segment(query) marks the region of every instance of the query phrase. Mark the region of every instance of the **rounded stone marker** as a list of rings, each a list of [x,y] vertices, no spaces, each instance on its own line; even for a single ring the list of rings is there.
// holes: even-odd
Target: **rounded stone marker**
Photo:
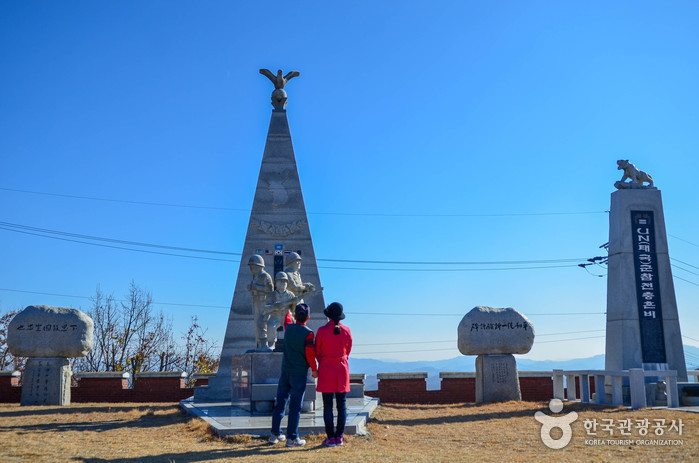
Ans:
[[[81,357],[86,355],[93,346],[93,321],[88,315],[77,309],[43,306],[29,306],[14,317],[8,327],[7,340],[8,348],[13,355],[24,357],[65,358]]]
[[[524,354],[530,351],[535,337],[534,329],[530,321],[520,312],[512,308],[494,308],[482,306],[477,306],[464,316],[458,327],[458,347],[460,352],[465,355],[510,354]]]

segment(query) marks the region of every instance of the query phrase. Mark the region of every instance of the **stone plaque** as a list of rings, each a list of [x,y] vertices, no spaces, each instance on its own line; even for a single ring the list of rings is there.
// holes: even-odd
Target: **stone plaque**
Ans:
[[[478,306],[465,315],[458,326],[458,347],[460,352],[465,355],[498,354],[525,354],[531,349],[534,339],[534,330],[532,324],[523,314],[512,308],[494,308],[482,306]]]
[[[26,363],[22,389],[21,406],[32,405],[70,405],[71,369],[68,359],[62,358],[29,358]]]
[[[521,395],[518,378],[518,374],[515,360],[513,355],[509,354],[501,355],[479,355],[476,360],[476,403],[521,400]]]
[[[665,342],[663,328],[663,323],[655,239],[655,227],[653,211],[631,211],[631,216],[633,253],[641,344],[642,363],[666,363]]]
[[[92,349],[93,339],[93,320],[84,313],[76,309],[45,306],[29,306],[15,316],[8,326],[7,341],[8,346],[13,355],[23,357],[55,357],[68,358],[85,356]]]

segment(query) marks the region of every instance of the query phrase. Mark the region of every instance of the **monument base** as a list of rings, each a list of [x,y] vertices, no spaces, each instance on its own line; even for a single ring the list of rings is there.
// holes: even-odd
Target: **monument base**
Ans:
[[[476,359],[476,403],[491,402],[500,402],[514,400],[521,401],[521,394],[515,357],[511,354],[490,354],[488,355],[478,355]]]
[[[71,393],[71,378],[72,374],[69,361],[65,358],[28,358],[26,363],[21,398],[21,405],[52,405],[65,406],[70,405]]]
[[[246,354],[232,355],[232,362],[231,384],[229,385],[230,397],[219,397],[212,393],[222,388],[210,388],[206,386],[195,388],[194,403],[231,401],[231,406],[253,413],[268,413],[272,411],[275,402],[283,355],[281,352],[251,352]],[[317,392],[315,382],[309,370],[302,411],[311,412],[322,406],[322,399]]]

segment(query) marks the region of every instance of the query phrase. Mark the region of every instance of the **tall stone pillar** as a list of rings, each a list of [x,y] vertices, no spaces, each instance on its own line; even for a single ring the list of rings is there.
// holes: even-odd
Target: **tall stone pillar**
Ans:
[[[302,261],[301,273],[305,282],[310,282],[317,288],[321,288],[320,280],[294,152],[286,110],[286,94],[282,89],[287,79],[299,74],[288,73],[281,84],[274,81],[276,89],[272,96],[272,102],[275,107],[272,113],[249,222],[228,320],[217,375],[209,379],[209,385],[195,388],[195,401],[231,401],[233,357],[256,348],[255,323],[252,304],[252,296],[247,288],[253,278],[247,264],[250,256],[257,254],[263,258],[266,270],[273,276],[278,271],[283,271],[286,263],[286,257],[291,251],[300,254]],[[311,318],[307,325],[314,331],[327,321],[323,314],[325,303],[322,293],[304,298],[304,302],[310,306]]]
[[[687,381],[687,375],[673,281],[668,250],[667,237],[660,190],[653,187],[639,187],[635,185],[614,191],[611,196],[608,270],[606,343],[606,370],[617,370],[639,368],[650,370],[665,368],[677,371],[679,381]],[[631,184],[616,182],[622,186]]]

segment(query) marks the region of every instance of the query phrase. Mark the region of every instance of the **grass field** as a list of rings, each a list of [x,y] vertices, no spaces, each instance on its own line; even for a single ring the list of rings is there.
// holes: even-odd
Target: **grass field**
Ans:
[[[237,436],[221,439],[213,436],[203,421],[186,416],[176,405],[150,404],[78,404],[68,407],[20,407],[14,404],[0,404],[0,462],[192,462],[225,461],[323,462],[328,461],[356,462],[465,461],[529,462],[536,461],[699,461],[699,414],[667,410],[635,410],[566,404],[562,413],[577,412],[578,418],[572,425],[573,436],[569,445],[560,450],[551,450],[542,443],[540,436],[541,424],[533,418],[536,410],[552,415],[546,403],[508,402],[497,404],[475,405],[381,405],[368,425],[370,435],[363,437],[347,436],[345,447],[328,449],[321,445],[324,436],[307,436],[308,443],[304,448],[288,449],[281,444],[269,445],[265,439],[247,436]],[[613,435],[598,428],[595,435],[587,435],[583,422],[601,424],[613,422]],[[631,436],[623,436],[616,426],[630,418],[632,425]],[[641,436],[635,423],[647,419],[650,424],[648,435]],[[654,420],[665,420],[664,434],[660,436],[654,434]],[[668,428],[672,420],[683,423],[682,434]],[[557,438],[561,436],[560,430],[554,429],[550,436]],[[615,441],[603,445],[591,439]],[[652,442],[651,439],[664,439],[668,442]]]

